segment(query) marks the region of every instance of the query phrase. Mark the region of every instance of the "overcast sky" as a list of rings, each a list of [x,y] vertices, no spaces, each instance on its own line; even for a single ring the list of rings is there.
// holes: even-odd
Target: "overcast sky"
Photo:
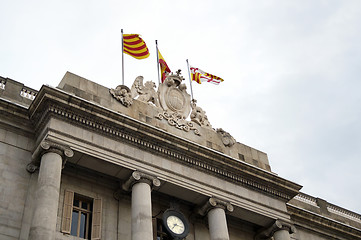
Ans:
[[[121,31],[141,34],[152,54],[146,60],[137,60],[125,54],[125,84],[130,87],[137,75],[143,75],[145,81],[152,80],[157,83],[157,73],[155,41],[171,70],[181,69],[189,87],[186,59],[194,66],[225,79],[219,86],[207,83],[199,85],[193,84],[194,97],[206,112],[213,127],[225,129],[238,141],[267,153],[273,171],[282,177],[303,185],[303,192],[356,212],[361,213],[361,53],[361,0],[336,1],[327,0],[237,1],[197,1],[191,0],[173,1],[159,0],[115,1],[70,0],[52,1],[0,0],[0,76],[11,78],[37,90],[45,83],[56,87],[65,73],[69,71],[110,88],[114,88],[122,82]]]

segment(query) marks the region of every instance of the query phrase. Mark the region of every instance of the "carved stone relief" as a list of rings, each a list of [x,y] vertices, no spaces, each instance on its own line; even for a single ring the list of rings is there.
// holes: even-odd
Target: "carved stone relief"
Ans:
[[[197,101],[198,100],[193,99],[191,103],[192,111],[190,116],[191,120],[192,121],[203,127],[205,127],[211,129],[212,129],[212,127],[209,121],[205,111],[200,107],[196,105]]]
[[[178,113],[177,112],[171,113],[164,111],[166,112],[160,113],[155,117],[161,120],[164,119],[166,119],[169,125],[173,126],[186,132],[188,132],[192,130],[195,134],[200,136],[201,135],[199,131],[194,125],[192,122],[186,120]]]
[[[140,96],[136,99],[143,102],[148,102],[152,103],[156,106],[158,107],[160,106],[159,102],[159,98],[157,93],[155,90],[156,86],[154,82],[150,81],[147,81],[144,85],[143,82],[143,76],[138,76],[135,80],[131,88],[131,95],[133,99],[137,97],[138,96]]]
[[[229,147],[233,146],[236,142],[236,141],[229,133],[225,131],[221,128],[217,128],[219,129],[216,129],[216,132],[221,136],[223,144],[228,147]]]
[[[195,126],[192,122],[186,120],[191,110],[191,99],[190,95],[186,92],[186,85],[181,83],[184,79],[180,74],[180,70],[178,70],[176,74],[169,74],[162,84],[159,85],[158,91],[161,108],[165,111],[162,113],[160,113],[155,117],[161,120],[166,119],[169,125],[170,125],[187,132],[192,130],[196,135],[201,135],[199,130]]]
[[[185,119],[188,117],[191,110],[190,104],[191,96],[186,92],[186,88],[185,84],[180,84],[184,78],[180,74],[179,70],[176,75],[171,73],[165,80],[158,88],[159,97],[161,106],[165,111],[170,112],[178,113],[180,115]]]
[[[126,107],[130,107],[132,104],[134,99],[144,102],[153,104],[157,107],[161,107],[164,111],[155,117],[161,120],[165,118],[170,125],[188,132],[188,131],[193,130],[196,135],[200,135],[200,131],[196,127],[195,123],[200,126],[210,129],[212,128],[205,111],[200,107],[196,105],[196,100],[191,101],[191,97],[186,90],[186,85],[181,82],[185,79],[181,76],[180,69],[175,74],[171,73],[167,75],[163,83],[159,85],[157,93],[155,89],[156,86],[154,82],[148,81],[143,85],[143,76],[138,76],[132,85],[131,89],[123,85],[119,85],[116,89],[111,89],[110,92],[113,96],[115,98]],[[231,140],[225,139],[227,145],[233,145]],[[186,120],[190,114],[191,121]]]
[[[110,89],[109,91],[114,98],[116,99],[126,107],[128,107],[132,105],[133,101],[130,90],[127,86],[123,85],[119,85],[114,89]]]

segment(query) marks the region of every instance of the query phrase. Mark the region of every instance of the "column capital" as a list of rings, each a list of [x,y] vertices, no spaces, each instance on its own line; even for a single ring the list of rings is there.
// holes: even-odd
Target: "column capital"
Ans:
[[[143,183],[147,183],[151,188],[158,187],[162,184],[161,183],[160,180],[156,177],[146,173],[142,172],[136,170],[136,171],[133,172],[128,180],[122,184],[122,189],[126,191],[131,191],[132,186],[136,183],[143,182]]]
[[[197,213],[203,216],[205,216],[211,209],[216,208],[220,208],[226,211],[227,212],[233,212],[234,209],[230,202],[223,200],[220,199],[215,197],[210,197],[207,202],[198,208]]]
[[[281,230],[284,230],[291,234],[296,232],[296,228],[292,225],[289,223],[284,222],[280,220],[276,220],[271,226],[265,229],[263,229],[255,236],[255,240],[269,239],[269,238],[273,237],[274,233]]]
[[[61,144],[56,142],[47,140],[43,140],[38,146],[35,150],[32,156],[32,161],[28,164],[26,168],[28,172],[33,173],[38,169],[41,161],[41,157],[45,154],[49,152],[53,152],[58,154],[62,157],[62,161],[63,169],[68,158],[73,157],[74,153],[71,149],[70,147]]]

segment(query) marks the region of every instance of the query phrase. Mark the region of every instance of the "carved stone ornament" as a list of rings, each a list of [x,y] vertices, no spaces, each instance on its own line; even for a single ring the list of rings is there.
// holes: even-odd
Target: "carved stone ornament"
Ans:
[[[153,188],[154,187],[159,187],[161,184],[160,180],[156,177],[139,171],[134,171],[128,180],[122,184],[122,189],[125,191],[130,191],[133,185],[138,182],[144,182],[148,184]]]
[[[203,127],[207,128],[212,129],[212,127],[209,121],[205,111],[200,107],[196,105],[197,101],[198,100],[193,99],[191,103],[192,111],[190,116],[191,120],[192,121]]]
[[[255,240],[267,240],[272,238],[275,232],[282,230],[284,230],[291,234],[296,232],[296,228],[292,225],[288,223],[286,223],[280,220],[276,220],[270,227],[263,229],[255,235]]]
[[[160,113],[155,117],[161,120],[166,119],[169,125],[173,126],[184,131],[188,132],[192,130],[196,135],[201,135],[199,131],[192,122],[185,120],[188,117],[191,110],[191,106],[190,103],[191,99],[190,95],[186,92],[186,85],[181,83],[184,79],[180,74],[180,70],[178,70],[176,74],[169,74],[164,81],[159,87],[158,90],[160,105],[164,111],[163,113]]]
[[[61,144],[51,141],[47,140],[43,140],[40,144],[36,149],[34,152],[32,158],[34,159],[27,165],[26,169],[28,172],[33,173],[39,168],[41,156],[45,154],[45,153],[52,152],[59,154],[62,158],[62,165],[63,169],[64,167],[68,157],[69,158],[73,157],[74,153],[70,148]]]
[[[110,89],[109,91],[114,98],[116,99],[126,107],[128,107],[132,105],[133,101],[130,90],[127,86],[123,85],[119,85],[114,89]]]
[[[220,198],[210,197],[207,202],[203,205],[197,209],[197,213],[201,215],[201,216],[205,216],[211,209],[216,208],[221,208],[225,210],[227,212],[233,212],[234,208],[230,202],[219,199]]]
[[[194,125],[192,122],[185,120],[183,116],[176,112],[172,113],[166,112],[160,113],[155,117],[161,120],[164,119],[166,119],[168,123],[168,124],[186,132],[193,131],[195,134],[200,136],[201,135],[199,131]]]
[[[228,147],[229,147],[233,146],[236,142],[236,141],[229,133],[225,131],[221,128],[219,128],[216,130],[219,135],[221,136],[223,144]]]
[[[143,82],[143,76],[138,76],[135,80],[131,88],[131,96],[133,99],[137,97],[138,96],[137,100],[148,103],[153,103],[156,107],[160,107],[158,95],[155,89],[156,86],[154,82],[150,81],[147,81],[144,85]]]
[[[190,102],[191,98],[189,94],[186,92],[186,88],[185,84],[180,84],[184,78],[180,75],[180,71],[178,71],[177,74],[172,74],[168,75],[164,82],[160,85],[158,89],[160,105],[165,111],[173,113],[178,113],[181,117],[185,119],[188,117],[191,110]]]

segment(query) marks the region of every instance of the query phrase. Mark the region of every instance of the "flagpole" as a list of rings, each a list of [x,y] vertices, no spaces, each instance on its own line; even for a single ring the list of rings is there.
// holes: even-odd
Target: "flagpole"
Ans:
[[[124,46],[123,33],[123,29],[121,29],[122,41],[122,85],[124,85]]]
[[[156,45],[156,49],[157,53],[156,53],[157,57],[157,65],[158,79],[158,86],[160,86],[160,77],[159,62],[159,56],[158,52],[159,53],[158,49],[157,40],[155,40]]]
[[[194,98],[193,97],[192,82],[191,77],[189,63],[187,58],[186,60],[187,64],[188,72],[190,82],[191,96],[192,101]]]

